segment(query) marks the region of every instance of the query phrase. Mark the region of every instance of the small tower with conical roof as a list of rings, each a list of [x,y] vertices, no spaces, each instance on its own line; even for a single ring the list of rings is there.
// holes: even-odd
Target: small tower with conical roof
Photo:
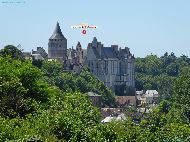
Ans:
[[[48,58],[53,59],[57,59],[66,60],[67,54],[67,40],[62,33],[61,29],[58,22],[57,21],[56,27],[52,35],[49,39],[48,48]]]

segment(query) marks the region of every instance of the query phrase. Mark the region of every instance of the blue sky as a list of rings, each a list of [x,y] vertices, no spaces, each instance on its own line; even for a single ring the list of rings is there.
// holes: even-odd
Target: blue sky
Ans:
[[[148,54],[156,54],[160,56],[166,52],[173,52],[178,56],[183,54],[190,56],[190,0],[92,0],[24,0],[0,0],[0,48],[3,48],[5,45],[10,44],[16,45],[20,44],[25,51],[30,51],[38,46],[43,46],[47,51],[48,40],[54,30],[57,21],[59,21],[62,31],[68,42],[68,48],[74,46],[74,48],[79,40],[84,48],[87,48],[87,43],[91,42],[94,36],[106,46],[110,46],[112,44],[117,44],[123,48],[126,46],[130,48],[132,53],[137,57],[144,57]],[[72,29],[69,27],[80,23],[85,21],[91,25],[96,25],[100,28],[87,30],[87,35],[82,35],[80,29]],[[5,2],[9,2],[11,1],[16,2],[20,1],[22,3],[2,3]]]

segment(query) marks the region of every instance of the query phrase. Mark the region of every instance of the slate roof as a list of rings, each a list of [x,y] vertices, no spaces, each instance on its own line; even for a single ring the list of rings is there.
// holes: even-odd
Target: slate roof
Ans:
[[[30,58],[31,56],[31,52],[23,52],[23,56],[26,58]]]
[[[101,55],[102,53],[101,57],[103,58],[112,59],[117,59],[117,54],[114,49],[115,48],[107,47],[103,47],[102,50]]]
[[[32,56],[33,56],[35,60],[44,60],[44,58],[39,54],[32,54]]]
[[[90,46],[97,59],[114,60],[119,60],[125,58],[134,58],[133,54],[132,56],[129,50],[129,48],[125,47],[125,49],[119,49],[118,51],[118,47],[117,45],[113,45],[110,47],[104,47],[103,43],[102,45],[101,42],[97,42],[97,38],[95,37],[94,36],[92,43],[90,43],[88,44],[88,48],[90,48]]]
[[[100,56],[98,52],[95,48],[92,48],[93,51],[96,56],[96,58],[98,58],[99,60]]]
[[[66,39],[62,33],[61,29],[58,22],[57,23],[55,29],[51,37],[49,38],[52,39]]]

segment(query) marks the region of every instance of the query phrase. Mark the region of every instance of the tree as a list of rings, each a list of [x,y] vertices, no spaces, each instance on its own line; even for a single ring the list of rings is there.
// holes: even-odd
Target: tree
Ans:
[[[64,73],[62,73],[54,78],[53,81],[57,87],[65,92],[73,92],[77,91],[77,85],[76,80],[77,76],[75,74],[68,72]],[[83,92],[81,89],[80,92]]]
[[[62,74],[63,68],[63,64],[57,61],[45,61],[47,60],[43,61],[42,65],[41,70],[44,72],[45,76],[49,77],[53,77],[58,76],[61,72]]]
[[[136,66],[135,73],[135,80],[136,90],[140,90],[153,89],[159,90],[162,94],[163,91],[164,93],[169,95],[169,92],[171,95],[171,92],[167,90],[173,90],[172,89],[174,80],[178,77],[181,72],[186,72],[185,70],[187,69],[190,64],[190,60],[187,56],[183,55],[179,57],[176,57],[174,53],[168,54],[167,52],[162,56],[160,58],[155,55],[149,55],[144,58],[136,58],[135,63],[135,68]],[[167,78],[167,80],[165,79],[163,78]],[[172,81],[171,82],[171,83],[168,82]]]
[[[60,109],[57,113],[57,123],[53,131],[57,138],[59,139],[63,139],[67,141],[81,141],[82,139],[85,140],[86,134],[85,130],[90,127],[95,125],[98,124],[98,123],[100,119],[100,114],[96,108],[94,108],[86,96],[80,93],[67,93],[65,97],[62,109],[64,111],[60,111]]]
[[[41,69],[43,61],[44,60],[32,60],[32,64],[40,69]]]
[[[160,99],[163,100],[168,100],[172,98],[174,86],[175,80],[177,78],[170,76],[165,75],[161,75],[159,76],[158,76],[157,80],[158,88],[157,88],[160,95]]]
[[[111,106],[115,106],[115,100],[113,92],[107,87],[105,86],[103,82],[102,82],[90,72],[88,68],[84,67],[78,76],[77,75],[76,81],[76,85],[77,87],[82,93],[91,92],[91,91],[96,93],[102,96],[102,100],[104,105]]]
[[[154,70],[145,69],[149,67],[148,66],[143,70],[137,73],[137,80],[142,87],[146,89],[150,88],[163,89],[162,92],[166,92],[171,89],[174,90],[168,101],[162,101],[158,107],[154,109],[148,114],[144,114],[139,125],[135,124],[129,116],[126,121],[114,121],[107,124],[100,124],[100,113],[98,109],[92,106],[92,105],[85,93],[89,91],[92,91],[101,95],[105,105],[113,106],[114,102],[114,96],[110,89],[109,89],[85,67],[79,74],[64,72],[62,70],[62,65],[52,62],[45,62],[42,70],[32,65],[31,61],[26,61],[16,60],[9,57],[0,57],[0,137],[0,141],[49,141],[53,142],[62,141],[129,141],[133,142],[140,141],[190,141],[190,108],[190,74],[188,66],[180,68],[180,76],[175,77],[166,75],[166,70],[158,67],[158,72],[155,74]],[[136,110],[132,107],[127,107],[127,111],[135,112]],[[150,71],[150,75],[146,75],[146,71]],[[45,79],[50,80],[49,84],[46,83]],[[173,83],[176,79],[175,85],[173,89]],[[177,58],[174,63],[179,63]],[[134,90],[128,88],[129,92]]]
[[[178,103],[182,105],[188,105],[190,108],[190,72],[189,72],[186,74],[181,75],[179,78],[177,78],[174,88],[174,100]]]
[[[178,76],[179,69],[179,65],[176,63],[174,62],[172,63],[166,67],[166,73],[170,76]]]
[[[174,97],[173,99],[176,103],[179,108],[180,108],[183,113],[183,115],[187,122],[190,123],[190,73],[188,70],[187,74],[184,74],[182,75],[178,78],[177,78],[174,88]]]
[[[160,58],[159,58],[155,55],[150,55],[146,56],[146,57],[144,61],[146,64],[145,63],[146,70],[146,74],[158,75],[160,73],[159,70],[160,67],[162,62]]]
[[[3,57],[9,56],[14,59],[23,59],[24,58],[21,50],[20,50],[16,47],[12,45],[8,45],[6,46],[2,49],[0,51],[0,56]]]
[[[46,93],[44,88],[48,87],[44,84],[39,82],[39,79],[41,75],[42,75],[40,70],[33,66],[32,65],[30,61],[26,61],[14,60],[8,57],[4,58],[0,57],[0,65],[1,63],[0,70],[0,112],[3,116],[7,116],[11,118],[18,116],[24,117],[25,115],[34,111],[34,107],[32,105],[33,101],[42,102],[46,101],[47,99],[47,93]]]

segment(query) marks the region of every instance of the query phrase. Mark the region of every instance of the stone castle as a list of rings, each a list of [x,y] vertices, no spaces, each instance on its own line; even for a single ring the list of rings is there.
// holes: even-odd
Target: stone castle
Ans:
[[[118,45],[111,45],[111,47],[104,47],[102,43],[97,41],[96,37],[95,36],[92,42],[93,43],[89,43],[87,49],[86,61],[86,65],[90,68],[91,72],[95,75],[102,81],[103,81],[105,85],[112,89],[114,91],[118,90],[122,85],[130,86],[134,87],[135,85],[135,81],[134,83],[135,78],[134,73],[134,56],[130,53],[129,48],[125,47],[125,49],[118,48]]]
[[[118,48],[118,45],[111,45],[111,47],[104,47],[104,45],[99,42],[98,41],[96,37],[94,37],[92,42],[88,44],[87,49],[83,49],[79,41],[75,49],[71,48],[67,49],[67,40],[62,33],[62,32],[58,22],[54,31],[52,35],[49,39],[48,48],[48,59],[51,60],[57,59],[62,61],[63,63],[64,61],[65,70],[73,71],[78,72],[84,65],[88,66],[88,67],[92,73],[96,76],[108,87],[116,93],[119,91],[120,93],[125,94],[126,90],[125,89],[121,90],[121,86],[135,87],[134,64],[134,59],[135,61],[134,55],[131,54],[129,48],[127,47],[123,48],[125,49]]]

